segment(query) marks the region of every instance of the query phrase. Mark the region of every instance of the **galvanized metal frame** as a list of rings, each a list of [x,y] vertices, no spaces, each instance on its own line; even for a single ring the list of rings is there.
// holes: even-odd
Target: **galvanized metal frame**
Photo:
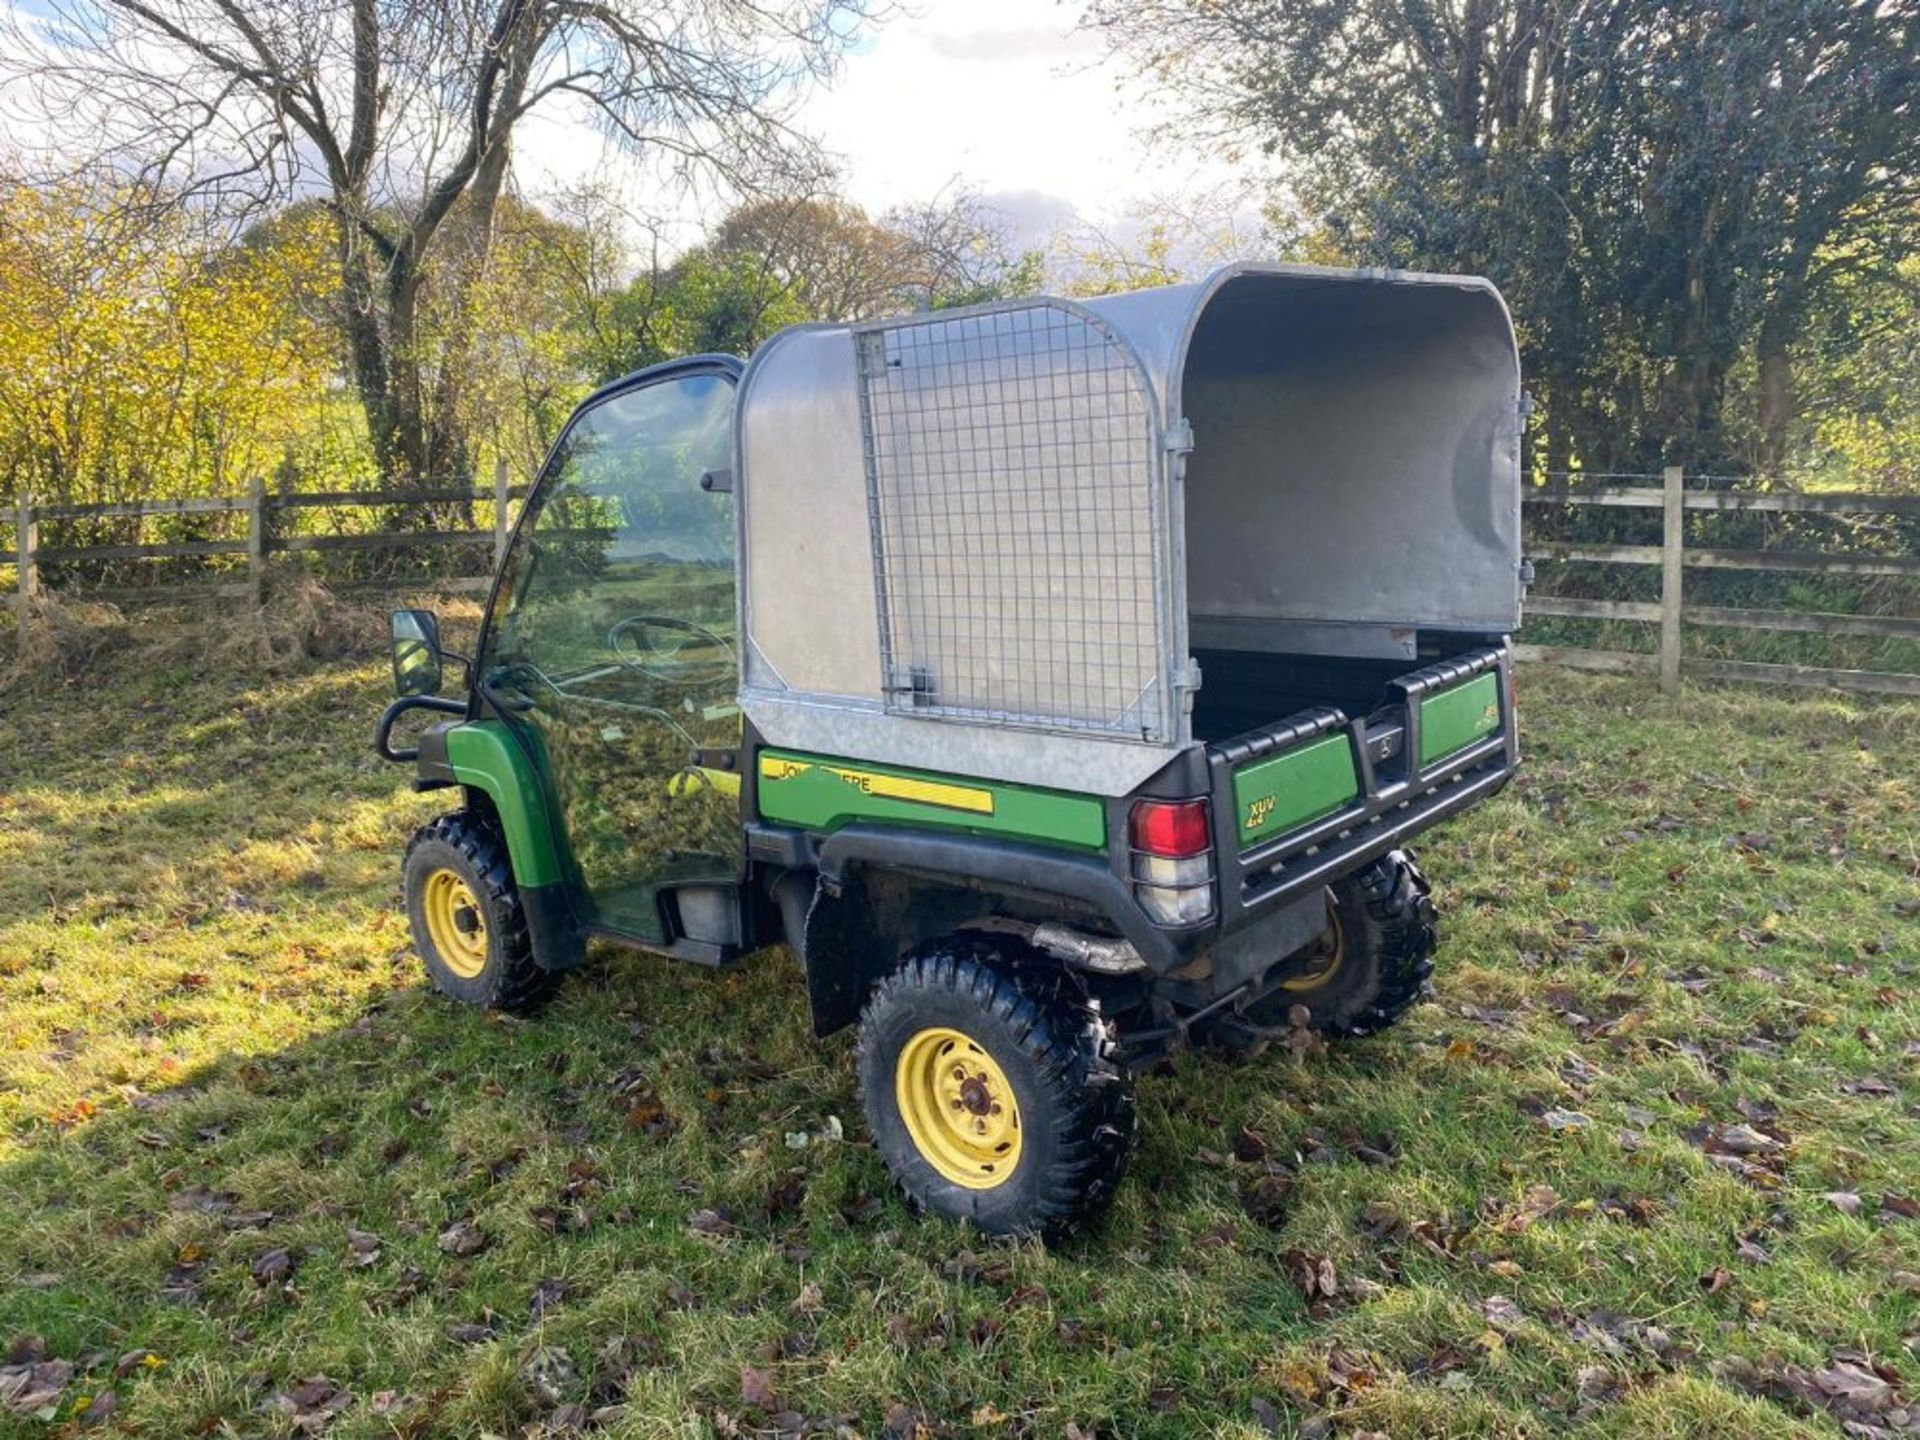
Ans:
[[[1083,305],[1044,297],[883,320],[853,326],[885,706],[890,713],[968,723],[1083,732],[1158,745],[1173,740],[1178,727],[1173,696],[1180,665],[1171,658],[1166,488],[1156,394],[1136,353],[1117,330]],[[1068,676],[1055,684],[1029,675],[1017,692],[995,693],[985,678],[1004,657],[981,655],[989,638],[977,630],[994,592],[1033,579],[1029,613],[1046,605],[1039,591],[1059,582],[1055,574],[998,571],[998,587],[955,586],[948,557],[944,585],[919,586],[929,555],[964,546],[969,561],[1009,560],[1024,536],[995,534],[996,522],[1025,519],[1047,545],[1048,559],[1082,567],[1097,558],[1098,542],[1082,544],[1069,509],[1084,519],[1089,497],[1112,498],[1111,466],[1129,471],[1140,462],[1141,504],[1118,515],[1111,539],[1145,541],[1145,571],[1114,577],[1132,590],[1150,632],[1116,636],[1103,625],[1061,638],[1054,661]],[[1021,472],[1021,498],[1009,514],[969,515],[983,478],[996,501],[1009,493],[992,484],[997,475],[991,441],[959,456],[918,452],[960,426],[967,441],[1005,433],[1013,421],[1001,388],[1015,388],[1024,440],[1054,457]],[[1055,431],[1076,421],[1071,412],[1082,403],[1114,399],[1122,385],[1141,427],[1136,444],[1109,432],[1100,446],[1127,445],[1119,456],[1081,457],[1069,432],[1064,457]],[[1071,672],[1106,671],[1125,662],[1132,673],[1101,710],[1087,711]],[[926,693],[918,666],[931,661],[960,671],[973,683],[967,700]],[[1075,569],[1066,604],[1084,604],[1095,596],[1084,568]],[[927,405],[901,382],[909,376],[932,378]],[[1100,599],[1118,608],[1131,597],[1102,593]],[[1067,357],[1062,367],[1034,366]]]
[[[802,486],[837,495],[832,546],[813,544],[815,558],[829,552],[843,572],[831,587],[850,597],[855,561],[852,536],[861,454],[853,348],[856,327],[824,323],[785,330],[758,350],[741,379],[735,443],[740,523],[742,707],[769,743],[875,761],[1114,795],[1127,793],[1172,760],[1191,740],[1190,699],[1200,677],[1190,668],[1186,504],[1187,451],[1192,447],[1182,383],[1196,331],[1221,289],[1246,276],[1447,288],[1485,296],[1498,314],[1482,313],[1482,340],[1512,355],[1510,381],[1518,433],[1518,369],[1510,319],[1495,287],[1476,277],[1263,264],[1228,266],[1197,283],[1084,301],[1013,301],[940,313],[949,318],[1046,305],[1090,318],[1126,353],[1144,388],[1152,437],[1149,453],[1160,519],[1154,535],[1166,722],[1159,738],[1126,740],[1058,727],[962,723],[887,707],[879,663],[877,617],[866,620],[868,599],[846,611],[821,606],[804,575],[761,596],[753,576],[771,573],[755,550],[755,499]],[[791,616],[803,612],[819,626],[843,625],[833,644],[818,652],[791,649]],[[778,531],[759,531],[783,556],[796,553],[784,527],[809,524],[811,512],[785,495]],[[1496,504],[1518,510],[1518,472],[1501,452],[1495,459]],[[1407,642],[1374,618],[1355,628],[1365,645],[1391,652]],[[785,636],[778,647],[767,645],[757,603],[780,604]],[[811,454],[812,444],[774,427],[768,416],[828,438],[831,457]],[[843,623],[850,618],[875,640],[863,659]],[[858,328],[883,330],[927,321],[923,315]],[[869,553],[874,532],[869,509],[860,552]],[[834,372],[831,381],[808,376],[821,364]],[[811,418],[830,411],[831,422],[815,426]],[[811,350],[792,351],[799,341],[816,342]],[[747,442],[757,422],[758,450]],[[871,680],[852,678],[861,664]],[[1313,628],[1309,616],[1292,629]]]

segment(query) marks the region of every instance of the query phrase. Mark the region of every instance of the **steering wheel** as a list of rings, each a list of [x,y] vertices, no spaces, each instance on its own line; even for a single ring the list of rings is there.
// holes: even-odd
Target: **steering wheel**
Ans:
[[[645,614],[628,617],[616,623],[609,631],[606,644],[621,665],[664,683],[690,686],[715,681],[732,673],[736,665],[733,647],[725,637],[706,627],[674,617]],[[686,662],[679,657],[690,647],[712,646],[725,659],[698,659]]]

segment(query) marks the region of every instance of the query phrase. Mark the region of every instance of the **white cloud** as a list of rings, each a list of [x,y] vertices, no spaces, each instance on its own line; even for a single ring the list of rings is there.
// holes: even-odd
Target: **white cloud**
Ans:
[[[1099,38],[1073,30],[1071,10],[1042,0],[927,0],[914,15],[894,19],[847,61],[833,88],[810,98],[801,117],[843,161],[845,187],[852,198],[872,211],[930,196],[955,182],[996,194],[1052,197],[1084,219],[1111,220],[1156,193],[1226,179],[1227,166],[1146,150],[1143,132],[1160,114],[1132,75],[1105,62]]]
[[[1105,59],[1099,38],[1074,30],[1072,9],[1041,0],[919,0],[913,9],[864,35],[830,85],[807,94],[794,119],[838,160],[843,192],[873,214],[962,187],[980,193],[1007,217],[1018,245],[1038,245],[1075,220],[1110,227],[1158,196],[1216,189],[1236,176],[1234,165],[1187,150],[1147,145],[1147,132],[1164,114],[1134,75]],[[652,188],[581,123],[551,115],[521,132],[517,167],[525,184],[535,192],[593,177],[614,179],[637,197]],[[682,241],[715,216],[714,196],[675,199],[676,241]]]
[[[906,11],[864,32],[829,83],[805,92],[792,119],[837,159],[843,193],[874,214],[963,188],[980,195],[1006,218],[1016,248],[1043,247],[1052,236],[1077,223],[1122,236],[1136,227],[1138,213],[1161,197],[1218,192],[1237,177],[1236,166],[1186,147],[1149,146],[1148,132],[1166,113],[1128,67],[1107,60],[1099,37],[1074,29],[1076,6],[1049,0],[907,0]],[[531,114],[516,133],[516,174],[526,192],[537,197],[589,181],[605,182],[623,195],[630,211],[659,225],[668,252],[693,242],[726,208],[727,198],[706,187],[690,191],[676,185],[666,164],[642,164],[603,137],[585,105],[562,102]],[[7,112],[0,142],[59,144],[47,127]],[[36,0],[0,0],[0,6],[37,29],[45,25]]]

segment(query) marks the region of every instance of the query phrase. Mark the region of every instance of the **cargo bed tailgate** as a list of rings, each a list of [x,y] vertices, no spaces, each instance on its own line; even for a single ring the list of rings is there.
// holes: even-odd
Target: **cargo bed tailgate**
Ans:
[[[1505,646],[1485,646],[1393,679],[1371,714],[1356,718],[1335,707],[1316,707],[1209,747],[1223,927],[1230,930],[1259,911],[1297,897],[1364,863],[1504,785],[1518,758],[1508,679],[1510,656]]]

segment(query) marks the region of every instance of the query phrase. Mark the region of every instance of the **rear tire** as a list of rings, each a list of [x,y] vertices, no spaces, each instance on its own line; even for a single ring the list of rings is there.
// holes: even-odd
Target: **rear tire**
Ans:
[[[1326,1036],[1365,1036],[1395,1023],[1422,998],[1432,972],[1437,940],[1437,912],[1430,898],[1430,886],[1409,851],[1393,851],[1366,868],[1333,884],[1328,890],[1332,941],[1320,969],[1310,968],[1246,1009],[1247,1018],[1266,1026],[1288,1025],[1295,1005],[1308,1010],[1307,1029]]]
[[[476,1008],[518,1011],[533,1007],[552,990],[557,977],[537,964],[512,873],[506,845],[493,826],[470,810],[447,814],[420,828],[409,844],[403,870],[406,905],[415,944],[434,987],[451,998]]]
[[[877,986],[861,1017],[855,1061],[866,1118],[880,1154],[899,1187],[916,1207],[999,1234],[1059,1239],[1078,1231],[1110,1201],[1130,1153],[1135,1111],[1127,1074],[1116,1059],[1116,1033],[1097,1007],[1080,996],[1060,970],[1017,943],[954,935],[925,946]]]

